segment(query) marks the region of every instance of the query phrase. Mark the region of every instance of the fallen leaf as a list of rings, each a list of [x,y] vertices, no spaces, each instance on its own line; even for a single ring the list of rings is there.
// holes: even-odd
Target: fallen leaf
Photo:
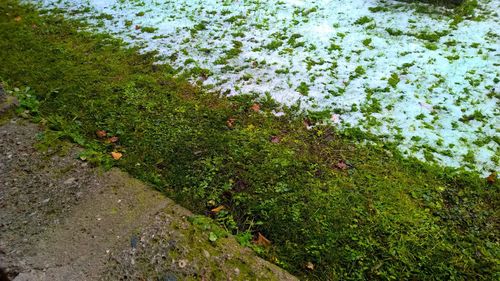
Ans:
[[[136,25],[135,28],[136,30],[140,30],[141,28],[141,26],[140,25]]]
[[[115,143],[120,139],[116,136],[113,136],[109,138],[108,139],[107,141],[111,143]]]
[[[492,172],[486,179],[489,184],[493,184],[495,183],[497,178],[497,174],[496,172]]]
[[[338,114],[332,114],[331,117],[331,121],[336,124],[340,123],[340,115]]]
[[[226,208],[225,207],[224,205],[223,205],[221,205],[217,207],[212,209],[211,211],[215,213],[217,213]]]
[[[276,136],[272,136],[271,138],[271,142],[274,143],[279,143],[281,141],[280,137]]]
[[[234,118],[229,118],[226,122],[226,123],[229,128],[233,128],[234,126],[234,122],[237,120]]]
[[[21,16],[17,16],[13,19],[17,22],[19,22],[23,19],[22,18]]]
[[[111,152],[111,155],[114,160],[120,160],[118,159],[122,158],[123,154],[119,152]]]
[[[107,132],[103,130],[97,130],[96,133],[97,137],[102,138],[106,137],[107,136]]]
[[[253,241],[253,243],[259,246],[267,247],[271,245],[271,241],[264,237],[259,231],[257,239]]]
[[[310,130],[311,129],[313,124],[311,120],[309,119],[304,119],[303,123],[306,128],[306,129]]]
[[[251,107],[251,109],[255,112],[259,112],[260,110],[260,105],[258,103],[254,103]]]
[[[200,75],[200,78],[204,81],[206,81],[208,78],[208,74],[204,72],[203,71]]]
[[[348,165],[342,160],[340,160],[336,165],[336,167],[342,170],[346,170],[348,167]]]
[[[308,270],[314,270],[314,264],[311,262],[307,262],[306,267]]]

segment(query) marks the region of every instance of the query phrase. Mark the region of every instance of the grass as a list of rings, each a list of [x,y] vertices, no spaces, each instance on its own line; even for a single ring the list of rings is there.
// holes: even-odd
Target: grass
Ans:
[[[355,129],[339,134],[334,127],[318,125],[308,130],[305,125],[321,120],[326,114],[306,116],[292,108],[285,108],[287,116],[275,117],[271,111],[280,109],[274,100],[248,95],[229,97],[191,85],[186,78],[167,65],[156,65],[154,53],[141,54],[109,36],[85,31],[85,24],[67,20],[59,15],[49,15],[11,0],[0,2],[0,48],[7,51],[0,52],[0,77],[7,88],[14,89],[22,104],[19,113],[34,118],[47,128],[43,141],[67,138],[85,147],[82,158],[105,167],[118,166],[135,176],[150,183],[193,211],[211,216],[248,246],[250,237],[261,233],[272,242],[271,246],[257,249],[263,256],[305,279],[318,280],[372,280],[376,279],[447,280],[492,280],[499,277],[498,183],[489,184],[475,174],[446,169],[403,158],[389,145],[375,142],[371,145],[359,144],[369,136]],[[109,136],[118,136],[118,141],[112,142],[96,137],[96,130],[105,130]],[[119,161],[112,160],[110,153],[117,151],[124,155]],[[223,212],[210,212],[214,208],[223,205]]]

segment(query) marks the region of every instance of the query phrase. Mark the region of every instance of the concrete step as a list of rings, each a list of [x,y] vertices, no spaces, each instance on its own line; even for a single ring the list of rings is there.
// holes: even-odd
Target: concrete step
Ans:
[[[5,268],[10,277],[17,281],[28,280],[245,280],[298,280],[293,276],[274,265],[256,256],[254,252],[239,245],[233,237],[221,238],[214,242],[209,240],[209,233],[218,229],[208,220],[194,215],[149,186],[116,169],[105,171],[92,167],[77,157],[81,149],[71,144],[60,142],[57,149],[35,149],[37,135],[43,131],[35,125],[19,119],[13,119],[0,126],[0,266]]]

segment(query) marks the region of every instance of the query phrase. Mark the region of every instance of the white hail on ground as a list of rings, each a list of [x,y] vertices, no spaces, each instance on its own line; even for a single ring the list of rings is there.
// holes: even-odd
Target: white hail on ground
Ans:
[[[442,165],[472,169],[486,174],[499,168],[498,151],[499,112],[497,107],[499,94],[499,17],[495,10],[500,6],[500,0],[479,0],[481,19],[477,21],[466,20],[453,27],[451,18],[446,10],[433,14],[417,12],[426,5],[374,0],[263,1],[169,0],[28,0],[47,8],[61,7],[69,15],[95,23],[98,30],[112,33],[128,42],[143,46],[145,51],[156,50],[162,55],[161,60],[188,71],[194,68],[209,70],[212,75],[203,83],[232,94],[247,93],[268,94],[281,103],[289,105],[299,102],[304,109],[333,110],[332,120],[342,128],[356,127],[396,142],[404,153],[424,160],[431,155]],[[442,33],[437,37],[431,37],[436,33]]]

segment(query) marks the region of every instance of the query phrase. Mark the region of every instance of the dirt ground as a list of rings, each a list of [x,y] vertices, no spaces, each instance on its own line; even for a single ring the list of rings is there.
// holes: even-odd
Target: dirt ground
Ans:
[[[12,118],[7,120],[3,119],[0,130],[0,265],[12,280],[159,280],[163,281],[184,280],[296,280],[296,278],[274,265],[257,257],[254,252],[239,245],[233,237],[221,238],[214,242],[209,240],[209,233],[218,227],[209,223],[191,223],[195,217],[188,211],[145,184],[116,169],[104,171],[78,159],[80,148],[67,143],[58,149],[39,150],[35,148],[41,128],[22,119]]]

